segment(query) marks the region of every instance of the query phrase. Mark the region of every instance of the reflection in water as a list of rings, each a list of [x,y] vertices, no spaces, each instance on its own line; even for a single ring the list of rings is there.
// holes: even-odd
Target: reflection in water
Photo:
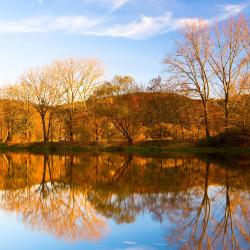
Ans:
[[[1,161],[1,190],[1,204],[2,208],[10,211],[14,211],[21,215],[24,223],[36,228],[44,230],[58,237],[72,241],[82,239],[96,239],[100,237],[105,229],[105,223],[103,219],[96,211],[89,201],[88,197],[89,189],[88,185],[76,185],[73,181],[73,168],[74,160],[72,157],[63,159],[46,155],[42,156],[20,155],[7,154],[2,156]]]
[[[0,205],[3,210],[14,212],[22,219],[23,223],[34,229],[45,231],[57,237],[68,241],[87,240],[97,240],[112,232],[107,225],[107,219],[113,219],[117,224],[134,223],[140,214],[150,214],[153,220],[166,225],[164,234],[166,242],[174,248],[194,249],[227,248],[232,249],[250,246],[250,173],[248,169],[250,162],[247,158],[232,159],[228,162],[222,159],[209,159],[192,156],[184,156],[160,158],[145,158],[131,155],[103,153],[99,154],[92,154],[88,153],[73,155],[36,155],[25,153],[7,153],[0,155]]]

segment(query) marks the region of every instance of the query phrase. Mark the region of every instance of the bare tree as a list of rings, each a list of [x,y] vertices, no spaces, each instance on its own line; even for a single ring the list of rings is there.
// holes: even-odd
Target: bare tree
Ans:
[[[58,86],[58,82],[55,79],[53,69],[48,67],[44,67],[44,68],[33,70],[24,75],[22,79],[23,84],[26,84],[29,89],[31,94],[32,94],[31,99],[36,109],[40,115],[42,124],[43,132],[43,141],[46,142],[49,140],[49,136],[51,131],[52,121],[53,116],[55,109],[60,103],[60,99],[61,95],[60,90]]]
[[[129,76],[115,76],[113,80],[102,85],[95,92],[96,101],[98,112],[101,117],[106,117],[109,121],[121,134],[125,138],[129,144],[133,144],[135,134],[139,127],[141,123],[140,110],[141,107],[138,94],[139,93],[135,94],[137,87],[133,78]]]
[[[162,91],[166,90],[166,86],[164,82],[162,81],[162,77],[158,75],[158,77],[153,78],[149,81],[147,89],[150,92],[164,92]]]
[[[23,82],[19,83],[17,83],[12,85],[5,88],[5,92],[6,98],[14,101],[18,104],[16,108],[18,113],[20,117],[20,126],[25,134],[25,137],[28,142],[30,139],[30,135],[32,124],[33,109],[32,108],[32,94],[28,86]]]
[[[229,118],[237,103],[240,96],[244,90],[246,85],[249,80],[248,73],[249,75],[249,40],[246,39],[249,38],[248,23],[244,16],[238,16],[230,19],[221,24],[219,24],[215,27],[214,38],[214,49],[209,58],[209,63],[215,76],[213,83],[213,90],[215,91],[216,95],[223,99],[223,102],[217,103],[223,112],[224,114],[224,125],[226,128],[229,124]]]
[[[3,139],[3,143],[6,143],[12,141],[13,137],[13,135],[19,132],[20,130],[20,122],[21,118],[19,110],[20,110],[19,103],[16,102],[12,100],[6,99],[1,101],[1,110],[2,120],[1,118],[2,126],[2,131],[4,126],[5,130],[6,130],[6,134],[4,138]]]
[[[56,74],[57,81],[60,86],[62,94],[62,103],[66,105],[67,116],[68,120],[68,132],[69,140],[72,141],[74,140],[74,118],[76,105],[77,101],[84,110],[85,106],[85,103],[87,99],[92,93],[96,87],[100,82],[100,80],[103,74],[102,64],[96,59],[88,59],[68,59],[60,61],[55,62],[53,66],[54,70]]]
[[[190,93],[201,99],[204,119],[204,123],[206,131],[206,137],[210,137],[210,132],[208,118],[209,115],[208,104],[210,96],[210,83],[211,73],[209,69],[209,60],[212,44],[209,30],[207,25],[204,21],[200,20],[199,22],[191,25],[187,25],[182,35],[181,40],[177,42],[176,48],[173,54],[167,55],[164,61],[168,68],[168,71],[171,75],[171,77],[175,82],[177,89]]]

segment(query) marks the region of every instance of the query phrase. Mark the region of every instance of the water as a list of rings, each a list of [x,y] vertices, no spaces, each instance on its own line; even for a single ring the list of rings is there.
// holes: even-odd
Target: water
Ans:
[[[111,249],[144,250],[159,249],[235,249],[239,248],[250,249],[250,158],[244,157],[234,158],[202,157],[187,155],[171,155],[163,157],[143,157],[118,153],[86,153],[67,155],[51,155],[20,153],[6,153],[0,155],[0,223],[1,249],[54,249],[98,249],[102,250]]]

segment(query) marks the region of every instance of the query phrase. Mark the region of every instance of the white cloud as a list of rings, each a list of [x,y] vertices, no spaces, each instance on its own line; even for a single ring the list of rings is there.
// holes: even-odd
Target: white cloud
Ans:
[[[180,18],[175,20],[175,24],[173,28],[175,29],[179,29],[183,28],[187,25],[200,25],[205,26],[210,24],[211,22],[211,20],[207,19],[191,18]]]
[[[244,10],[248,5],[246,4],[225,4],[223,5],[218,5],[219,9],[222,13],[219,16],[220,19],[225,19],[231,16],[234,16],[238,14]]]
[[[149,37],[166,32],[170,27],[171,21],[172,21],[171,16],[171,12],[167,12],[163,15],[158,17],[143,16],[137,21],[131,22],[127,24],[123,25],[116,25],[112,27],[104,29],[98,32],[92,33],[97,35],[104,36],[121,37],[135,39],[140,39]]]
[[[30,19],[26,19],[17,21],[10,21],[4,22],[6,21],[0,22],[0,32],[3,33],[18,33],[37,32],[42,32],[46,31],[46,27],[40,24],[47,22],[47,18],[28,18]]]
[[[93,3],[96,4],[103,6],[110,10],[111,13],[121,8],[125,5],[129,3],[130,2],[135,1],[137,0],[80,0],[85,4],[89,4],[93,5]]]
[[[9,22],[0,21],[0,33],[17,33],[40,32],[59,31],[74,32],[78,32],[80,33],[88,30],[99,24],[100,21],[97,19],[91,18],[84,16],[61,16],[59,17],[38,17],[30,18],[22,20]]]
[[[244,10],[247,6],[246,4],[238,4],[236,5],[230,4],[228,5],[218,5],[219,13],[218,15],[211,18],[204,19],[194,18],[182,18],[176,19],[175,24],[175,28],[178,29],[185,27],[187,25],[197,24],[202,25],[211,25],[217,21],[222,21],[232,16],[236,16],[237,15]]]
[[[242,11],[248,5],[234,5],[220,5],[219,8],[218,15],[208,19],[188,18],[174,18],[172,12],[168,11],[160,16],[143,16],[136,20],[123,24],[110,23],[110,16],[94,17],[85,16],[81,15],[75,16],[42,17],[37,17],[14,21],[0,21],[0,33],[50,32],[57,31],[73,33],[81,35],[103,36],[118,37],[132,39],[144,39],[163,34],[174,30],[183,28],[187,24],[199,23],[210,24],[214,23],[217,20],[222,20],[234,15],[236,15]],[[130,0],[94,0],[97,1],[107,1],[112,2],[114,8],[119,8]]]
[[[87,17],[88,16],[63,16],[52,18],[51,17],[35,18],[26,19],[14,22],[0,22],[0,33],[17,33],[58,31],[73,32],[82,35],[110,36],[115,37],[121,37],[135,39],[140,39],[156,35],[157,34],[164,33],[166,29],[170,27],[171,21],[171,13],[167,12],[162,16],[157,17],[143,16],[138,21],[134,21],[124,25],[113,25],[106,27],[102,25],[105,21],[100,19]]]
[[[126,4],[130,1],[132,0],[110,0],[113,6],[113,10],[120,8]]]
[[[75,32],[87,30],[94,27],[100,23],[101,22],[100,20],[96,18],[92,18],[84,16],[62,16],[50,20],[48,23],[48,27],[47,28],[51,30],[64,30],[72,32],[76,31]]]
[[[103,30],[99,34],[97,31],[96,35],[130,38],[133,39],[142,39],[147,38],[166,33],[173,30],[180,29],[188,25],[196,24],[205,25],[213,24],[217,20],[222,20],[226,19],[231,16],[235,16],[245,9],[248,6],[245,4],[239,4],[235,5],[232,4],[228,5],[220,5],[219,8],[220,10],[218,15],[211,18],[204,19],[196,18],[173,18],[173,13],[167,11],[164,15],[155,17],[143,16],[140,20],[129,23],[125,25],[117,25],[113,27]]]
[[[124,241],[121,243],[126,244],[133,245],[138,244],[136,242],[132,241]]]

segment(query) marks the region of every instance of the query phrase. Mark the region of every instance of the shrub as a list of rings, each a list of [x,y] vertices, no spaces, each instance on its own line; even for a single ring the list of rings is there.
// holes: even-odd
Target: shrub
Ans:
[[[203,139],[198,142],[198,145],[201,146],[227,146],[250,146],[250,136],[249,131],[243,131],[236,127],[227,127],[224,131],[217,135],[213,137],[211,137],[207,139]]]

